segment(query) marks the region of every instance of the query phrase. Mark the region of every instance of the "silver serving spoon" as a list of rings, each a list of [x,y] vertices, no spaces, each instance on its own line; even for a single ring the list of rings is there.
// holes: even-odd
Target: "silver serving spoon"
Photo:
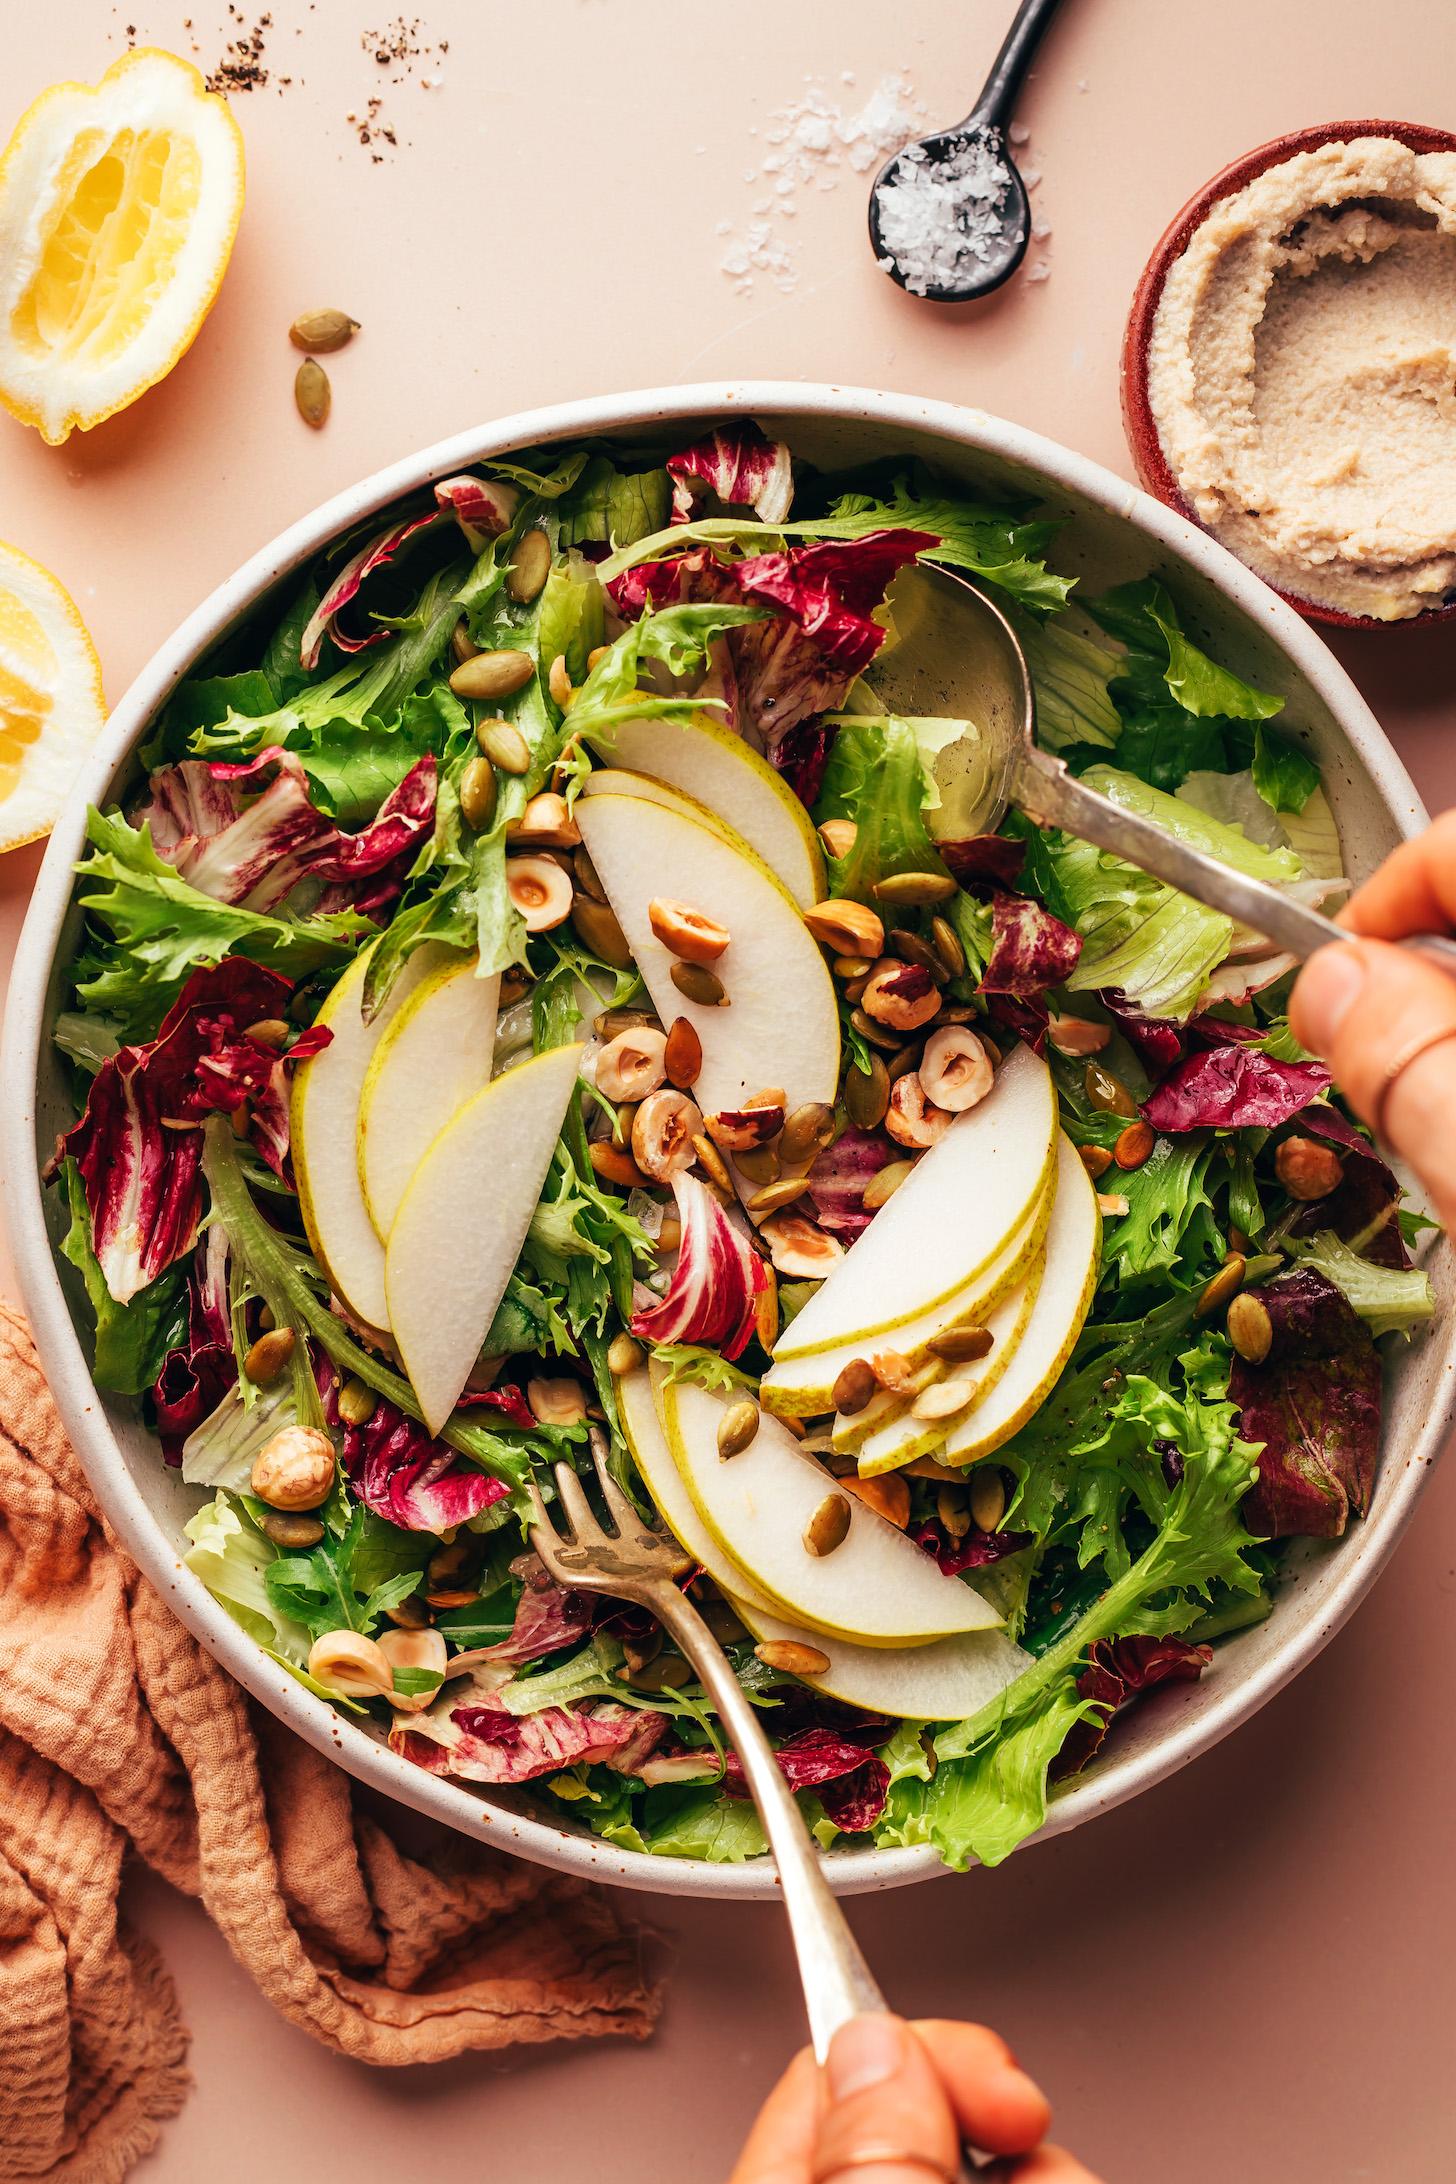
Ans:
[[[1005,125],[1039,40],[1060,0],[1023,0],[976,105],[965,121],[907,144],[886,163],[872,187],[869,206],[869,233],[878,262],[902,288],[935,301],[967,301],[991,293],[1013,274],[1025,256],[1032,220],[1026,187],[1006,146]]]
[[[1263,935],[1301,962],[1323,946],[1356,936],[1269,883],[1244,875],[1176,838],[1155,821],[1106,797],[1069,772],[1063,760],[1037,747],[1033,683],[1019,642],[1002,611],[967,579],[943,567],[920,563],[904,571],[890,594],[898,642],[875,668],[872,684],[878,700],[894,713],[969,721],[974,729],[955,749],[967,775],[968,832],[990,833],[1011,805],[1040,827],[1059,828],[1112,854]],[[1420,934],[1402,942],[1456,976],[1456,940]]]

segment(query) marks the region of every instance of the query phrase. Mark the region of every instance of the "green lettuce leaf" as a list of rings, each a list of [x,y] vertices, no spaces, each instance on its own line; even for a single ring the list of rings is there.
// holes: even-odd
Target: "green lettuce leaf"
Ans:
[[[933,1844],[945,1865],[963,1871],[974,1858],[986,1866],[996,1866],[1042,1825],[1046,1815],[1048,1770],[1073,1725],[1092,1709],[1076,1692],[1075,1675],[1068,1671],[1053,1681],[1004,1734],[968,1759],[940,1764],[931,1780],[903,1779],[889,1791],[885,1814],[874,1832],[878,1845]]]
[[[1301,748],[1290,740],[1260,725],[1255,731],[1252,777],[1258,792],[1275,812],[1302,812],[1314,791],[1320,787],[1319,770]]]
[[[212,1503],[204,1505],[183,1527],[191,1543],[183,1558],[212,1594],[254,1640],[295,1664],[305,1662],[309,1648],[308,1629],[275,1603],[267,1587],[267,1572],[279,1558],[279,1549],[254,1525],[239,1501],[219,1489]]]
[[[1185,711],[1196,716],[1248,721],[1265,720],[1283,709],[1284,698],[1260,691],[1218,665],[1185,635],[1177,608],[1163,583],[1151,576],[1118,587],[1087,603],[1089,610],[1103,629],[1126,644],[1130,651],[1149,653],[1159,660],[1168,690]]]
[[[867,900],[874,884],[891,873],[945,869],[931,843],[923,815],[930,793],[913,724],[894,717],[840,715],[814,815],[817,824],[832,818],[849,818],[858,829],[848,857],[831,864],[831,894]]]
[[[1339,1288],[1375,1339],[1392,1332],[1408,1333],[1431,1318],[1435,1308],[1430,1278],[1421,1267],[1398,1268],[1376,1263],[1364,1257],[1332,1231],[1320,1231],[1312,1239],[1286,1238],[1286,1246],[1302,1264],[1309,1266]]]
[[[661,529],[669,519],[673,484],[666,469],[655,468],[634,472],[621,471],[605,455],[592,456],[561,509],[562,540],[567,544],[604,543],[616,548],[629,546]]]
[[[1039,621],[1029,616],[1018,616],[1016,626],[1033,680],[1037,710],[1037,741],[1056,751],[1076,746],[1112,747],[1125,731],[1125,723],[1109,693],[1109,684],[1124,662],[1124,655],[1099,643],[1093,623],[1072,608],[1054,620]]]

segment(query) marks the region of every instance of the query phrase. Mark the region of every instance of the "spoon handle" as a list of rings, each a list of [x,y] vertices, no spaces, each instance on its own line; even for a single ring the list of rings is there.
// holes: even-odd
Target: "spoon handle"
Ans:
[[[1355,938],[1349,931],[1267,883],[1239,872],[1181,841],[1153,821],[1106,798],[1069,773],[1062,762],[1039,750],[1030,750],[1021,755],[1011,793],[1012,801],[1039,826],[1056,826],[1116,856],[1258,932],[1301,961],[1325,945]],[[1412,936],[1405,944],[1456,977],[1456,942],[1439,935]]]
[[[978,125],[1001,126],[1008,116],[1043,33],[1061,0],[1022,0],[974,109],[961,126],[967,128]]]

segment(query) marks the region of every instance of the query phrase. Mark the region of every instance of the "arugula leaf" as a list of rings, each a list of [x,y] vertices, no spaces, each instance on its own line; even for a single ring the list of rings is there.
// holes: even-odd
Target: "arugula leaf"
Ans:
[[[98,1386],[123,1394],[139,1395],[152,1385],[169,1350],[186,1342],[188,1326],[188,1303],[185,1271],[181,1265],[172,1266],[124,1305],[117,1303],[110,1293],[91,1243],[91,1222],[76,1161],[68,1156],[62,1164],[62,1180],[70,1216],[69,1228],[60,1246],[62,1254],[79,1272],[95,1317],[94,1378]]]
[[[417,1537],[408,1550],[414,1567],[386,1567],[398,1558],[374,1533],[365,1543],[370,1512],[356,1502],[341,1535],[326,1531],[322,1540],[311,1550],[280,1557],[267,1566],[263,1579],[270,1604],[279,1613],[304,1627],[312,1640],[334,1630],[352,1630],[368,1636],[388,1608],[396,1606],[421,1585],[425,1571]],[[362,1549],[366,1550],[364,1572],[357,1567]]]

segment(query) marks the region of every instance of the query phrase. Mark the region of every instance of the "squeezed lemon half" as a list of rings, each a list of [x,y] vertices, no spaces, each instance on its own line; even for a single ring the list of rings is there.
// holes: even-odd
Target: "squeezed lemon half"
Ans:
[[[243,139],[223,99],[207,92],[196,68],[165,51],[141,48],[115,63],[95,88],[64,82],[43,93],[22,117],[0,163],[0,403],[54,445],[116,413],[165,376],[194,340],[222,280],[241,213],[244,188]]]
[[[13,547],[0,542],[0,852],[47,833],[86,753],[105,717],[100,665],[82,618],[71,597],[48,571]]]

